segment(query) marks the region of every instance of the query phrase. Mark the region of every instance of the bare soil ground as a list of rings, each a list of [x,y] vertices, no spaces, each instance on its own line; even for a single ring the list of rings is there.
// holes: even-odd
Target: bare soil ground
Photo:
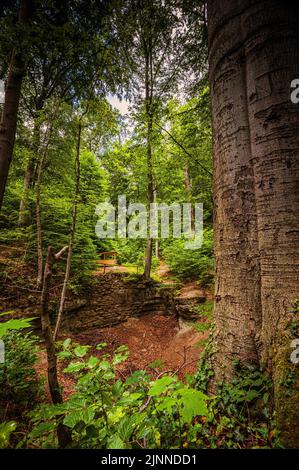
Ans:
[[[102,342],[107,342],[108,346],[104,349],[102,353],[112,353],[119,346],[124,344],[128,346],[129,352],[129,359],[119,367],[121,376],[126,376],[137,370],[144,369],[154,376],[158,373],[166,370],[176,372],[182,380],[186,373],[194,373],[203,347],[198,344],[209,335],[207,331],[200,333],[190,326],[172,317],[157,315],[150,315],[139,318],[131,318],[126,322],[110,328],[94,329],[71,335],[73,341],[85,345],[93,346]],[[63,387],[64,399],[73,391],[74,381],[70,375],[63,372],[64,364],[59,362],[59,380]],[[39,375],[44,377],[46,369],[46,354],[42,350],[38,366]],[[98,350],[92,349],[93,354],[99,355]],[[47,395],[50,400],[48,390]]]

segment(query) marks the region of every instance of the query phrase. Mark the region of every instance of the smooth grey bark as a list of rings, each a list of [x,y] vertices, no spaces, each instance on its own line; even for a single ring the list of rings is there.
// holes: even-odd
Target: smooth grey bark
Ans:
[[[299,107],[290,101],[290,86],[292,79],[299,76],[299,6],[294,2],[275,0],[256,1],[252,0],[222,2],[218,0],[210,0],[208,4],[210,81],[211,85],[214,151],[215,248],[216,270],[215,315],[216,327],[213,361],[216,382],[221,379],[230,380],[233,371],[232,362],[234,358],[264,366],[272,376],[274,385],[274,399],[278,423],[284,443],[288,446],[299,446],[299,386],[298,367],[290,363],[291,339],[290,323],[294,321],[293,306],[299,294]],[[295,373],[292,394],[286,393],[285,380],[290,372]]]

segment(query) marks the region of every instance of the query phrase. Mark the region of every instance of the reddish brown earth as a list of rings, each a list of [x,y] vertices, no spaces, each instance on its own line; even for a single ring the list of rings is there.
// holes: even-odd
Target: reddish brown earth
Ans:
[[[107,342],[108,346],[102,351],[112,353],[119,346],[124,344],[128,346],[129,352],[129,359],[119,367],[120,375],[126,376],[136,370],[145,369],[154,376],[164,370],[176,372],[182,379],[186,373],[194,373],[203,347],[197,344],[208,336],[208,332],[199,333],[193,328],[172,317],[157,315],[149,315],[141,318],[131,318],[126,322],[110,328],[94,329],[80,333],[69,335],[76,343],[93,346],[102,342]],[[59,363],[59,380],[62,385],[65,399],[73,390],[74,380],[69,374],[63,373],[64,364]],[[44,350],[40,355],[38,370],[41,376],[45,376],[47,364]],[[159,359],[159,366],[150,364]],[[98,351],[92,349],[93,353],[99,355]],[[64,338],[68,337],[65,333]],[[49,400],[49,391],[47,394]]]

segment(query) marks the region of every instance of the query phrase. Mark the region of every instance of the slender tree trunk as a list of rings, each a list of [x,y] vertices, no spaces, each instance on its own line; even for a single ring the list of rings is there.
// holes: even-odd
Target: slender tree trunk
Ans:
[[[184,180],[185,186],[188,196],[188,200],[191,204],[189,216],[190,218],[190,223],[192,232],[194,233],[195,229],[195,211],[192,202],[192,181],[190,175],[189,167],[190,166],[186,165],[184,173]]]
[[[1,210],[8,175],[13,153],[17,122],[17,118],[22,82],[25,71],[24,51],[20,52],[20,51],[13,50],[6,83],[5,96],[5,100],[2,113],[0,127],[0,208]],[[18,21],[21,24],[27,24],[32,13],[32,0],[22,0],[21,3],[19,12]]]
[[[36,223],[37,245],[37,253],[38,257],[37,262],[38,266],[37,281],[36,285],[38,290],[40,290],[42,286],[43,280],[43,255],[42,232],[41,209],[41,188],[43,171],[45,162],[47,155],[48,146],[50,141],[51,131],[51,124],[48,133],[46,137],[45,147],[40,157],[37,168],[36,187]]]
[[[147,166],[148,170],[147,174],[148,182],[148,191],[147,195],[148,203],[148,210],[150,214],[150,204],[154,202],[154,193],[153,178],[152,159],[151,136],[152,131],[152,127],[151,122],[148,123],[147,138]],[[153,239],[148,235],[146,254],[145,265],[144,275],[145,279],[150,279],[152,259],[152,253]]]
[[[36,118],[34,120],[33,140],[32,147],[32,155],[30,155],[25,172],[24,179],[22,196],[21,197],[19,209],[19,216],[18,223],[19,227],[24,227],[28,225],[29,221],[28,207],[29,205],[29,192],[33,184],[35,173],[37,173],[37,163],[39,159],[40,141],[40,124],[38,121],[38,114],[36,114]]]
[[[61,257],[68,248],[66,245],[59,253],[55,254],[51,246],[49,246],[45,265],[43,287],[41,297],[41,323],[43,336],[45,343],[47,354],[48,367],[47,371],[49,388],[52,401],[55,404],[59,404],[63,402],[63,400],[57,374],[57,357],[51,327],[48,308],[49,300],[49,294],[52,275],[53,264]],[[66,447],[71,441],[71,437],[70,430],[61,423],[58,427],[57,432],[60,447]]]
[[[299,6],[293,2],[278,0],[255,1],[251,0],[222,2],[218,0],[209,0],[209,36],[214,148],[215,253],[216,265],[215,317],[216,323],[214,366],[216,380],[231,378],[233,358],[263,364],[272,375],[277,419],[285,445],[299,446],[299,368],[289,362],[292,336],[289,326],[293,320],[292,305],[299,296],[299,218],[299,107],[290,102],[290,84],[293,78],[299,77]],[[294,374],[292,395],[288,394],[285,385],[288,374]]]
[[[43,277],[43,256],[42,235],[41,212],[41,181],[42,177],[44,157],[39,161],[37,173],[36,190],[36,226],[37,242],[38,268],[37,281],[36,285],[38,290],[40,290],[42,285]]]
[[[155,241],[155,256],[158,260],[159,258],[159,241],[157,238]]]
[[[153,174],[152,151],[152,137],[153,127],[152,90],[152,53],[150,44],[149,44],[145,54],[146,58],[145,77],[145,103],[147,122],[147,180],[148,186],[147,191],[148,213],[150,213],[150,206],[154,201],[154,179]],[[151,272],[153,239],[151,237],[149,232],[147,243],[146,251],[144,275],[145,279],[149,280]]]
[[[70,274],[72,258],[73,245],[76,228],[78,201],[80,182],[80,153],[81,139],[82,125],[80,120],[78,127],[78,131],[76,149],[76,183],[74,200],[73,205],[72,218],[72,222],[69,240],[69,246],[64,281],[61,296],[58,315],[56,324],[54,332],[54,340],[57,340],[62,318],[67,289]]]
[[[155,255],[156,259],[159,259],[159,238],[156,238],[155,241]],[[154,182],[154,203],[158,202],[157,201],[157,195],[156,182]]]
[[[28,162],[27,167],[25,173],[23,187],[23,191],[20,202],[19,211],[19,216],[18,223],[19,227],[25,227],[28,223],[28,201],[29,191],[31,186],[35,171],[35,162],[31,157]]]

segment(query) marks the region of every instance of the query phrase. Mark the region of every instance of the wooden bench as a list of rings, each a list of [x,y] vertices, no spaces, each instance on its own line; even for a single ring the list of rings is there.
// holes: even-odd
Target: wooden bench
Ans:
[[[117,265],[117,252],[115,251],[109,251],[105,252],[101,252],[97,254],[101,257],[100,258],[97,262],[98,265],[104,269],[104,274],[106,269],[107,268],[112,267]]]

